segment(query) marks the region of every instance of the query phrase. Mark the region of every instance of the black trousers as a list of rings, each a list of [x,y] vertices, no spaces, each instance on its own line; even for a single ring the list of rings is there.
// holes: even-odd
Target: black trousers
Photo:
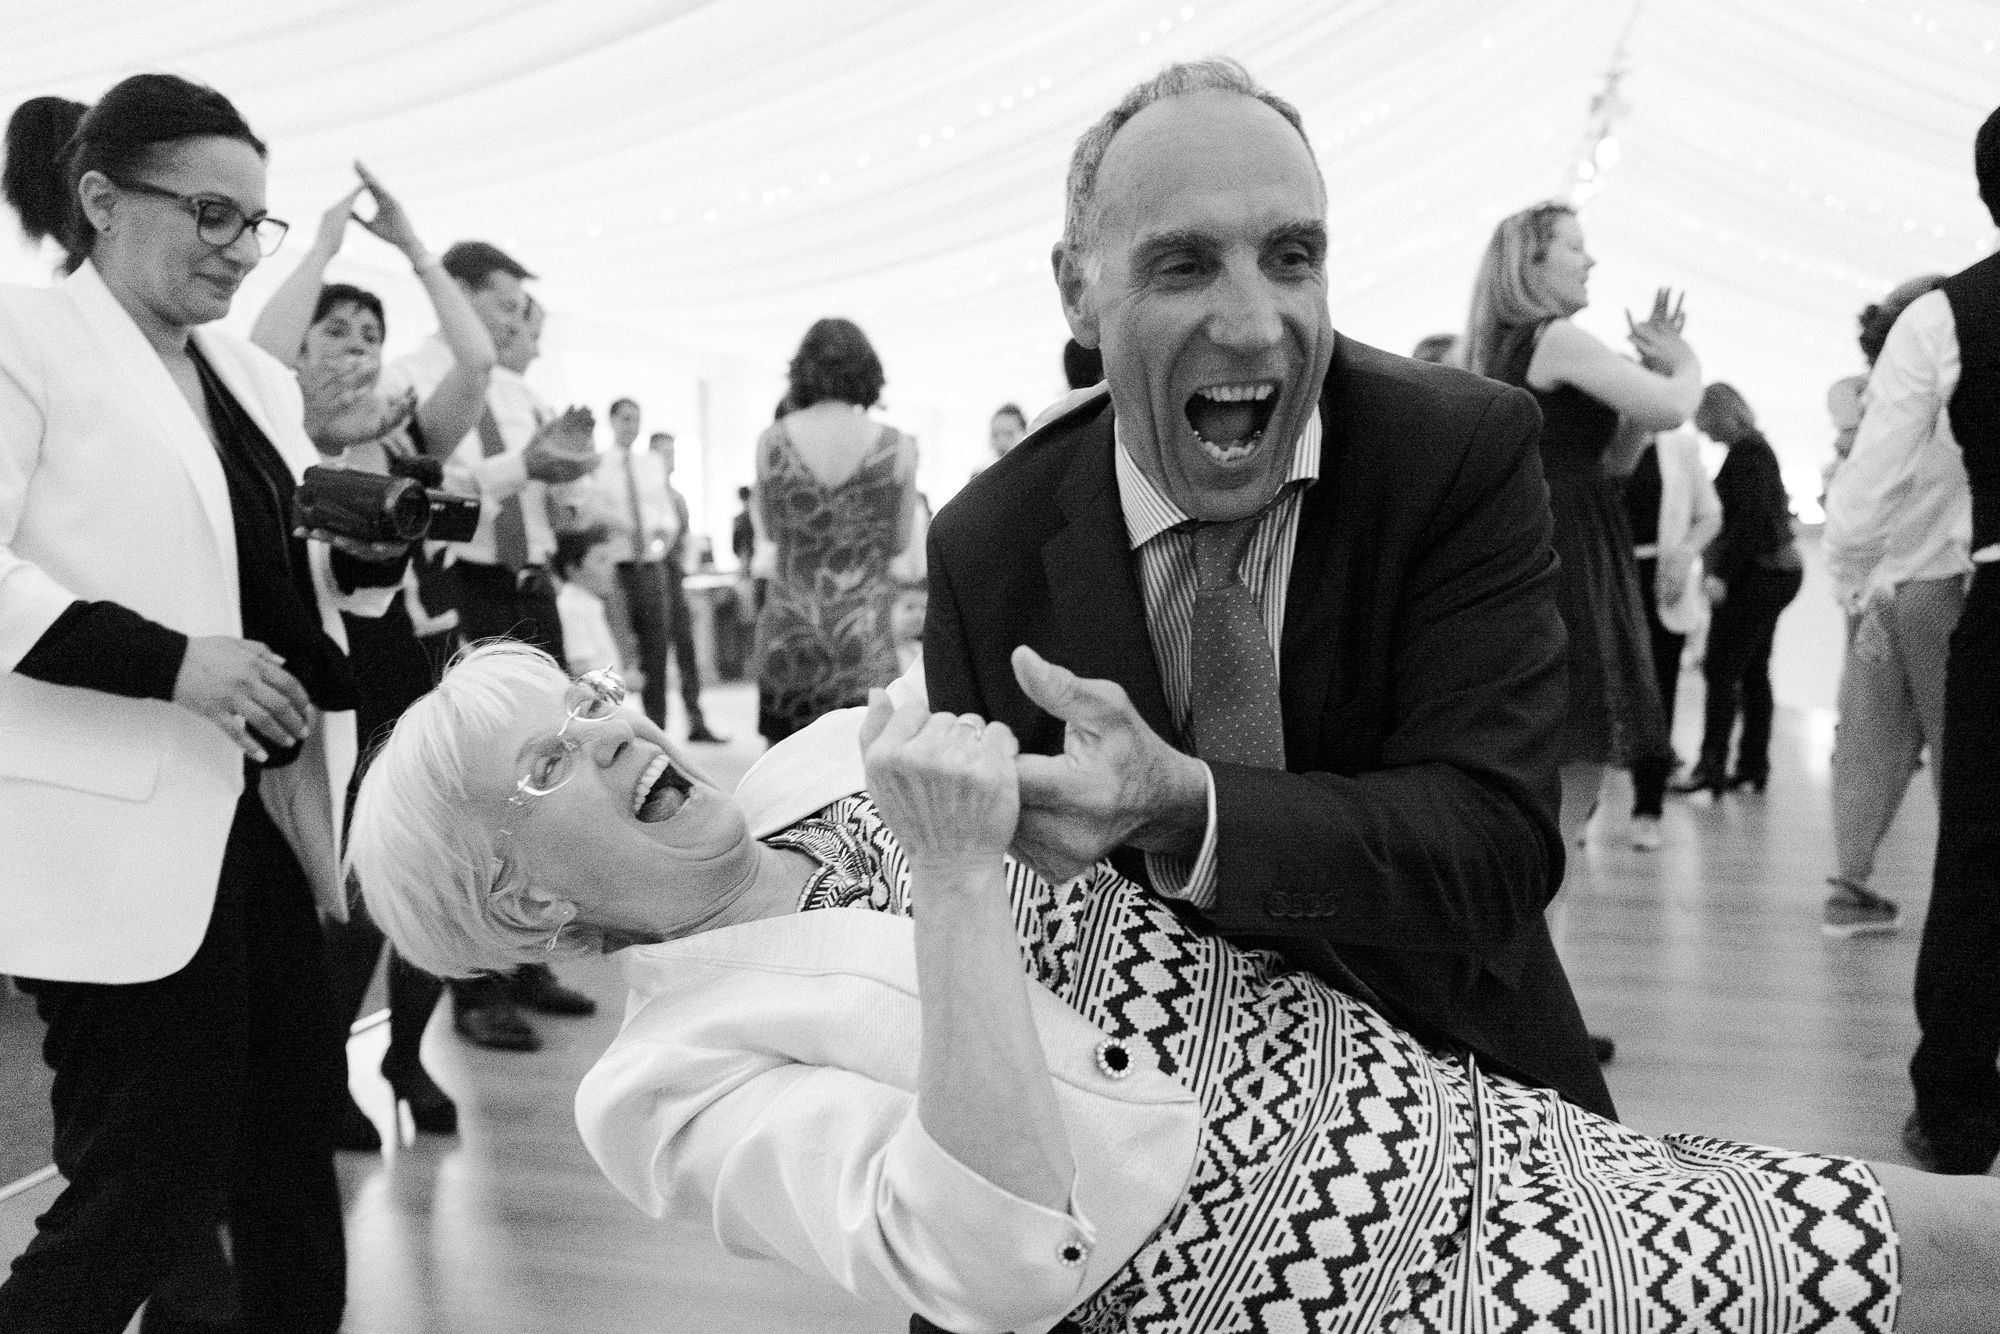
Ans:
[[[1803,581],[1803,571],[1751,568],[1729,584],[1725,600],[1714,608],[1704,660],[1706,690],[1704,736],[1699,764],[1707,772],[1761,780],[1769,773],[1769,747],[1775,708],[1769,670],[1776,624],[1785,607],[1797,596]],[[1731,734],[1740,713],[1742,724],[1733,771],[1728,766]]]
[[[1664,724],[1670,747],[1675,715],[1681,659],[1686,637],[1669,630],[1660,619],[1656,592],[1658,565],[1657,558],[1640,558],[1636,562],[1642,603],[1647,613],[1655,674],[1664,713]],[[1662,813],[1666,788],[1675,762],[1670,753],[1637,761],[1633,769],[1635,795],[1633,816],[1658,818]]]
[[[467,644],[498,638],[513,638],[546,650],[566,667],[566,657],[554,587],[544,571],[536,570],[522,576],[504,567],[459,560],[451,568],[459,618],[459,636]]]
[[[362,694],[356,717],[362,752],[348,795],[347,810],[351,817],[355,795],[369,759],[405,710],[435,684],[440,669],[417,638],[400,596],[382,618],[345,617],[350,659]],[[358,896],[351,901],[348,922],[324,924],[332,1016],[337,1023],[350,1023],[356,1016],[387,942]],[[422,1035],[444,987],[441,981],[411,964],[390,948],[387,978],[391,1038],[382,1068],[387,1072],[417,1068]]]
[[[700,701],[701,683],[693,634],[693,624],[682,572],[670,564],[665,567],[667,621],[679,676],[680,692],[691,727],[700,727],[704,722]]]
[[[345,1026],[329,1014],[320,931],[309,886],[295,858],[251,789],[239,804],[229,833],[210,925],[195,955],[181,970],[157,981],[123,985],[27,981],[47,1028],[43,1056],[53,1071],[54,1160],[67,1182],[0,1290],[0,1330],[8,1334],[120,1334],[140,1306],[180,1268],[212,1257],[218,1223],[229,1225],[240,1308],[235,1330],[274,1334],[332,1334],[340,1324],[345,1298],[345,1248],[331,1146],[333,1120],[345,1082]]]
[[[567,661],[553,585],[539,568],[521,576],[504,567],[459,560],[451,568],[459,618],[459,635],[467,645],[494,638],[511,638],[542,648],[567,671]],[[456,1004],[464,1008],[475,1008],[496,1002],[504,996],[500,981],[489,976],[454,980],[448,983]]]
[[[1950,644],[1947,672],[1938,841],[1932,895],[1916,967],[1915,1000],[1921,1040],[1910,1066],[1918,1113],[1948,1170],[1982,1173],[2000,1150],[2000,889],[2000,770],[1993,755],[2000,742],[2000,569],[1980,565]]]
[[[657,561],[620,562],[617,569],[629,619],[639,646],[638,666],[645,676],[641,696],[646,715],[663,728],[666,724],[667,666],[670,633],[667,581],[663,565]]]

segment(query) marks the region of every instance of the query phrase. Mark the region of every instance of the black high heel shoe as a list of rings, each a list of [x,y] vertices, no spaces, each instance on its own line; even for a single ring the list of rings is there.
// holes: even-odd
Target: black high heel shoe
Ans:
[[[421,1133],[448,1135],[457,1134],[458,1123],[455,1103],[420,1064],[407,1067],[389,1065],[385,1062],[382,1073],[390,1085],[399,1106],[408,1106],[416,1130]]]
[[[1669,783],[1669,791],[1682,795],[1706,793],[1713,797],[1720,797],[1733,783],[1719,770],[1698,765],[1684,778]]]
[[[344,1093],[344,1106],[339,1114],[334,1133],[334,1149],[357,1152],[379,1152],[382,1146],[379,1131],[370,1118],[359,1107],[351,1093]]]

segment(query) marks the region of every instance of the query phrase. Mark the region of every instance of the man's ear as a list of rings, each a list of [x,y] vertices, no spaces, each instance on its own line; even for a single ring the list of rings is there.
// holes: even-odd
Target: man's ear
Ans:
[[[1066,320],[1073,336],[1081,346],[1094,349],[1099,345],[1097,316],[1090,298],[1092,283],[1086,274],[1084,257],[1072,254],[1063,244],[1059,243],[1052,248],[1051,264]]]

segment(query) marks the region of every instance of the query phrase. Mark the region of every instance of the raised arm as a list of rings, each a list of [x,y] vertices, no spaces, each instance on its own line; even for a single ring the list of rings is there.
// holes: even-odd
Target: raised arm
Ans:
[[[395,247],[407,257],[434,307],[441,333],[454,358],[448,372],[418,405],[416,417],[428,447],[447,452],[478,424],[497,353],[493,340],[462,289],[423,244],[406,209],[362,163],[355,167],[376,207],[373,217],[358,220],[370,232]]]
[[[1670,326],[1653,320],[1632,326],[1632,337],[1647,365],[1637,364],[1565,318],[1548,324],[1529,366],[1528,383],[1540,390],[1567,384],[1618,410],[1638,429],[1652,431],[1673,429],[1688,420],[1699,404],[1702,387],[1700,365],[1691,347]]]
[[[277,288],[258,315],[251,333],[251,341],[289,368],[296,369],[300,363],[306,331],[310,328],[327,267],[341,248],[356,199],[365,187],[357,186],[323,213],[312,245],[289,276]]]
[[[1032,1014],[1007,892],[1004,859],[1020,810],[1014,763],[1019,749],[1006,725],[932,712],[918,701],[893,708],[885,691],[873,691],[861,741],[870,791],[910,861],[919,992],[924,1006],[917,1115],[937,1145],[991,1184],[1046,1209],[1066,1210],[1075,1168]]]

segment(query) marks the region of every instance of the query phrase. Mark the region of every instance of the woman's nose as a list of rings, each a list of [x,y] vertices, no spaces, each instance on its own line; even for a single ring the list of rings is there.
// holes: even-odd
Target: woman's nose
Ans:
[[[621,708],[607,718],[596,720],[579,720],[579,725],[588,728],[583,744],[590,754],[592,761],[602,767],[607,767],[616,761],[621,747],[633,741],[637,733]]]

